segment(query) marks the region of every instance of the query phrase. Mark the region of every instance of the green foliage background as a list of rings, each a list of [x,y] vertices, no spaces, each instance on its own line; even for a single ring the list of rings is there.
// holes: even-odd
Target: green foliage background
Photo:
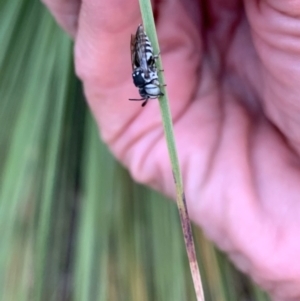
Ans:
[[[175,203],[167,201],[161,196],[133,182],[127,172],[115,161],[99,138],[97,130],[84,101],[80,84],[74,75],[72,56],[72,42],[56,25],[44,7],[37,1],[22,0],[16,1],[0,0],[0,162],[0,301],[7,301],[142,301],[196,300],[194,294],[177,211]],[[230,265],[225,257],[214,249],[203,237],[200,231],[195,229],[196,242],[207,301],[244,300],[267,300],[266,296]]]

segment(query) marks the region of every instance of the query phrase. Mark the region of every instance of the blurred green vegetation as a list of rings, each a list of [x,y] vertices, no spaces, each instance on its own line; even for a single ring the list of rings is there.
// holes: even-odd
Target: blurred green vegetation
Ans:
[[[194,294],[177,211],[175,203],[167,201],[161,196],[133,182],[127,172],[115,161],[99,138],[97,130],[84,101],[80,84],[74,75],[72,56],[72,42],[56,25],[44,7],[37,1],[22,0],[16,1],[0,0],[0,98],[1,104],[0,151],[0,301],[141,301],[195,300]],[[195,229],[196,242],[207,301],[268,300],[262,292],[234,269],[224,256],[218,252],[203,237],[200,231]]]

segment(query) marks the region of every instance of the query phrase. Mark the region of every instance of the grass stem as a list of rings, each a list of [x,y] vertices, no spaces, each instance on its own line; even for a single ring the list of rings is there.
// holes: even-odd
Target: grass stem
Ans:
[[[163,96],[159,98],[160,109],[162,117],[163,124],[168,150],[171,162],[176,189],[176,199],[181,221],[184,237],[187,252],[192,276],[197,299],[197,301],[204,301],[204,297],[200,274],[198,265],[196,255],[191,225],[188,214],[185,197],[182,178],[176,148],[171,114],[169,105],[167,92],[164,86],[162,88]],[[160,53],[154,20],[152,11],[151,0],[139,0],[144,28],[151,42],[155,54]],[[158,70],[163,70],[161,57],[158,57],[157,64]],[[165,84],[163,72],[158,73],[160,84]]]

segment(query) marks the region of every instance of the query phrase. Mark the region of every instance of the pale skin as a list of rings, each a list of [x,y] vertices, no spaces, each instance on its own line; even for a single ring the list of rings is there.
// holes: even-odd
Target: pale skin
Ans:
[[[294,0],[197,0],[165,0],[154,2],[158,35],[171,108],[174,119],[176,139],[183,175],[189,212],[191,217],[219,247],[227,253],[238,268],[248,274],[277,301],[300,300],[300,0]],[[131,79],[130,36],[141,22],[138,0],[44,0],[58,22],[75,39],[75,61],[76,71],[83,83],[88,103],[98,124],[101,135],[116,157],[128,168],[135,179],[173,197],[175,190],[163,133],[157,100],[149,100],[148,105],[142,109],[139,102],[130,102],[127,98],[139,98],[138,92]]]

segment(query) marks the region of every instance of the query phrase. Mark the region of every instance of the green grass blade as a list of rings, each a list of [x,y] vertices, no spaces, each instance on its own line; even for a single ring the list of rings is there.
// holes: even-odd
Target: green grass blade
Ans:
[[[164,86],[162,90],[164,96],[160,97],[159,101],[162,118],[165,134],[168,149],[176,188],[176,199],[181,221],[184,238],[187,252],[196,295],[198,301],[204,300],[204,295],[201,281],[200,272],[197,261],[192,231],[187,209],[183,185],[177,152],[175,142],[172,119],[169,105],[167,92]],[[152,11],[151,0],[141,0],[139,1],[145,30],[151,41],[155,53],[160,53],[153,15]],[[159,79],[161,84],[165,84],[163,72],[159,72]],[[161,58],[159,57],[157,64],[158,70],[163,70]]]

